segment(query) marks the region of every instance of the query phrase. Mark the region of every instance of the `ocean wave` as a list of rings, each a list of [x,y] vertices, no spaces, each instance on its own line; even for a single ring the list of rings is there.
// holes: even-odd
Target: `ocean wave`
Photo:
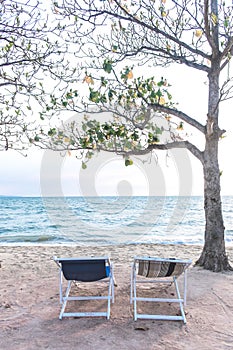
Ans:
[[[82,198],[84,197],[52,198],[47,200],[40,198],[0,197],[0,244],[9,243],[25,243],[42,244],[49,243],[53,244],[70,243],[97,245],[106,244],[158,243],[163,244],[203,244],[205,224],[204,220],[203,197],[179,198],[179,203],[176,197],[100,197]],[[226,230],[226,242],[230,244],[233,242],[233,197],[225,197],[223,201],[223,212]]]

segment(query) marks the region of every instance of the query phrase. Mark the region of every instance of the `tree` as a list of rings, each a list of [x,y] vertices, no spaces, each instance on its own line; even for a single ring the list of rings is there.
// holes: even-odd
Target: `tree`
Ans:
[[[85,69],[84,80],[89,86],[89,101],[84,104],[85,110],[94,112],[93,105],[98,106],[100,111],[108,110],[119,118],[114,121],[102,123],[96,120],[84,120],[81,130],[74,121],[60,130],[52,127],[49,132],[50,139],[46,147],[58,149],[81,149],[90,150],[85,154],[90,158],[94,150],[104,149],[123,154],[127,165],[131,164],[130,155],[148,153],[154,150],[167,150],[173,148],[186,148],[202,163],[204,178],[204,203],[206,224],[205,231],[205,242],[201,256],[196,263],[204,268],[217,272],[231,269],[226,253],[220,191],[220,171],[218,161],[218,143],[225,131],[219,128],[219,105],[221,101],[230,99],[232,90],[230,75],[221,83],[220,74],[226,70],[233,52],[233,31],[232,4],[222,1],[218,4],[218,0],[162,0],[158,2],[151,0],[108,0],[100,1],[92,0],[71,0],[53,3],[64,19],[75,16],[77,26],[73,32],[73,44],[81,44],[82,62],[86,59],[87,63],[81,63]],[[200,121],[183,112],[172,103],[166,80],[162,78],[158,81],[153,78],[133,78],[133,68],[129,65],[120,71],[116,69],[123,60],[128,64],[129,60],[140,60],[140,65],[165,66],[175,62],[205,73],[208,81],[208,113]],[[205,137],[205,146],[202,150],[185,138],[171,132],[172,116],[180,129],[187,123]],[[56,107],[79,111],[81,110],[75,100],[79,94],[70,89],[59,103],[57,99]],[[160,135],[166,130],[170,133],[170,139],[164,143],[160,143]],[[157,125],[153,118],[155,114],[167,122],[163,125]],[[101,76],[100,67],[106,73]],[[68,38],[72,41],[72,32]]]
[[[52,92],[56,81],[56,86],[60,85],[61,88],[65,86],[65,81],[70,81],[74,76],[74,72],[65,58],[67,51],[67,46],[62,38],[62,34],[63,28],[57,23],[53,23],[54,10],[49,8],[47,3],[36,0],[24,0],[20,1],[8,0],[1,0],[0,5],[0,117],[0,150],[5,150],[12,149],[21,151],[28,147],[28,134],[38,127],[36,121],[41,109],[46,108],[45,104],[45,95]],[[42,114],[39,115],[43,118]]]

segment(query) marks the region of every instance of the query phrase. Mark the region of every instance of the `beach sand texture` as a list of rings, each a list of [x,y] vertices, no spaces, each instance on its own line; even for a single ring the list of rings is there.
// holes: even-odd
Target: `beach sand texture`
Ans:
[[[130,270],[134,255],[145,256],[173,257],[196,260],[199,256],[202,248],[197,246],[173,245],[141,245],[106,246],[102,247],[74,246],[0,246],[0,258],[1,262],[0,275],[0,349],[17,350],[51,349],[58,350],[113,350],[117,349],[146,350],[158,349],[169,350],[194,350],[233,349],[233,273],[215,273],[195,267],[190,268],[188,274],[188,295],[186,311],[187,324],[177,321],[171,321],[143,320],[133,321],[133,309],[129,302],[130,292]],[[111,317],[109,321],[104,318],[64,318],[61,322],[58,318],[60,310],[58,282],[58,268],[51,258],[54,254],[60,257],[101,256],[109,255],[115,267],[115,277],[118,285],[115,290],[115,302],[111,308]],[[233,249],[228,247],[227,252],[231,262],[233,263]]]

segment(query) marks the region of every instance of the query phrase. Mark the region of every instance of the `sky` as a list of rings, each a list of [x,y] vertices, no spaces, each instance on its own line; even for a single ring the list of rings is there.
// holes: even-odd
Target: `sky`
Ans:
[[[115,154],[99,154],[89,162],[86,170],[81,169],[81,160],[77,159],[74,154],[61,157],[57,152],[43,151],[33,147],[27,153],[27,158],[14,151],[1,152],[0,185],[0,195],[23,196],[77,196],[96,195],[100,196],[109,195],[176,195],[203,195],[203,176],[201,163],[185,150],[175,150],[170,152],[169,156],[164,152],[157,152],[156,157],[147,156],[142,160],[135,158],[133,166],[125,167],[123,159]],[[179,108],[204,124],[207,111],[207,96],[206,77],[183,66],[178,66],[164,69],[163,76],[167,78],[172,85],[171,91],[173,96],[173,101],[179,102]],[[219,162],[222,173],[221,180],[222,195],[233,195],[233,188],[232,184],[233,172],[231,162],[233,146],[233,132],[232,123],[233,99],[223,103],[220,109],[220,118],[219,123],[220,127],[226,130],[226,136],[219,144]],[[203,137],[186,129],[191,140],[203,149],[204,144]]]

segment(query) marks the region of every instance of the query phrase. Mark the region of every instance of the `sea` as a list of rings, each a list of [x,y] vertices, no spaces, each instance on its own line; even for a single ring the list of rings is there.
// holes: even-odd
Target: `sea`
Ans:
[[[153,196],[102,197],[14,197],[0,196],[0,245],[51,245],[56,244],[77,245],[107,245],[148,243],[169,244],[183,244],[202,245],[204,240],[205,221],[203,197],[199,196],[184,197],[180,196],[152,197]],[[223,196],[222,201],[226,244],[233,245],[233,196]]]

